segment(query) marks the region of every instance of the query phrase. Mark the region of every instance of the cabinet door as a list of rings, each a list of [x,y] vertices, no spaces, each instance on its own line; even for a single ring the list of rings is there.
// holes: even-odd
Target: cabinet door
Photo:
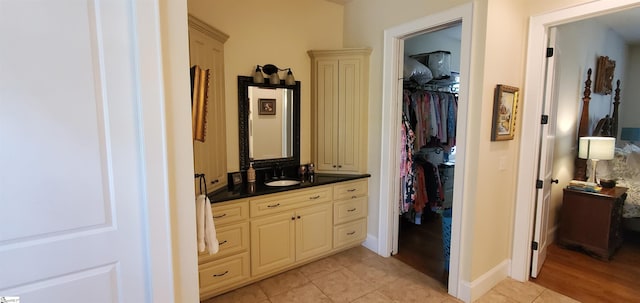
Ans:
[[[257,275],[286,266],[295,262],[295,217],[293,212],[285,212],[285,213],[269,216],[262,219],[256,219],[251,222],[251,263],[252,275]]]
[[[361,125],[362,121],[363,111],[367,109],[361,106],[362,101],[361,74],[361,59],[341,59],[339,62],[339,76],[338,125],[338,170],[343,171],[358,171],[360,162],[360,149],[364,148],[361,144],[360,131],[362,127],[366,129],[366,125]]]
[[[226,39],[223,34],[209,33],[215,29],[206,29],[207,25],[196,25],[190,16],[189,39],[191,65],[198,65],[204,69],[209,69],[210,77],[208,92],[205,138],[205,142],[194,141],[194,164],[196,173],[205,173],[208,184],[207,190],[210,192],[223,187],[227,185],[226,134],[224,83],[224,42],[220,39]]]
[[[323,171],[336,170],[338,162],[338,127],[339,129],[338,113],[339,109],[338,104],[339,98],[338,94],[339,80],[338,71],[339,73],[338,61],[334,59],[324,60],[316,60],[316,86],[315,123],[316,133],[313,151],[315,153],[316,169]]]
[[[332,249],[332,203],[327,203],[320,205],[301,209],[296,212],[296,260],[300,260],[316,256]]]

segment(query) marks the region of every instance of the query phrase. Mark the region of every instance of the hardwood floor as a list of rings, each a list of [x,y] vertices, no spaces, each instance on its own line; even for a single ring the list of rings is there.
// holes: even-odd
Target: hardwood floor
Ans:
[[[640,302],[640,234],[627,232],[622,246],[613,256],[609,262],[599,260],[581,252],[566,249],[553,244],[549,246],[547,258],[537,279],[531,279],[532,282],[582,302]]]
[[[446,287],[448,280],[448,275],[444,268],[444,259],[442,235],[442,224],[440,215],[433,213],[423,216],[422,225],[416,225],[401,218],[400,223],[398,252],[394,257],[406,264],[432,278],[439,281]]]

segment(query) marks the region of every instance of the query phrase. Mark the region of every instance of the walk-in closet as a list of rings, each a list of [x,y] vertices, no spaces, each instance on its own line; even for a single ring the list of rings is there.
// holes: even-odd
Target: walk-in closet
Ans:
[[[458,100],[461,34],[461,24],[455,24],[449,27],[404,39],[402,115],[400,157],[400,192],[397,206],[400,210],[398,242],[398,252],[393,256],[446,285],[448,278],[452,203],[454,187],[454,173],[456,149],[456,131],[458,103],[464,100]]]

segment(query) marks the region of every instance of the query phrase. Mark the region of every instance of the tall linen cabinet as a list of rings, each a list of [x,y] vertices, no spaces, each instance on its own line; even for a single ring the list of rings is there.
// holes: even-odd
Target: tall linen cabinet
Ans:
[[[194,141],[194,164],[195,172],[205,174],[208,185],[206,189],[210,192],[226,186],[227,182],[226,135],[225,104],[224,79],[224,44],[229,36],[190,15],[188,19],[189,27],[190,65],[198,65],[204,69],[209,69],[210,77],[208,89],[208,99],[207,104],[205,142]]]
[[[336,50],[313,50],[307,51],[311,59],[312,135],[312,158],[318,172],[341,173],[366,173],[367,167],[367,126],[368,102],[369,60],[371,49],[367,48],[353,48]]]

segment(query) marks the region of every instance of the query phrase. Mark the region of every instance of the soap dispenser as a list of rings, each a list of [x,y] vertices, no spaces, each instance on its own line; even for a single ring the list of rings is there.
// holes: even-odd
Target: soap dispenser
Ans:
[[[256,183],[255,185],[256,179],[256,173],[254,168],[253,167],[253,161],[252,163],[251,161],[250,166],[247,171],[247,178],[248,186],[248,190],[250,193],[254,193],[255,191]]]

